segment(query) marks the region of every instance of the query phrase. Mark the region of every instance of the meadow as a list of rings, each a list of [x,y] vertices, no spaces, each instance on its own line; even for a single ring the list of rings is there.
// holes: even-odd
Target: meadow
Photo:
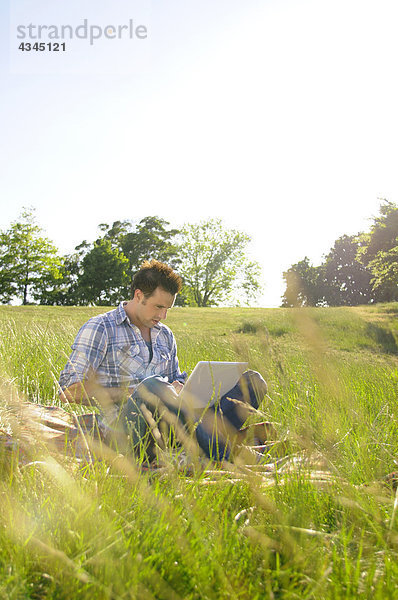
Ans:
[[[46,451],[44,445],[33,448],[30,460],[21,461],[19,446],[0,450],[0,599],[184,599],[195,600],[230,599],[243,600],[282,599],[398,598],[398,500],[390,473],[397,470],[398,444],[398,303],[365,307],[300,309],[220,308],[173,308],[166,319],[177,339],[181,367],[189,373],[198,360],[245,360],[267,380],[270,389],[261,406],[264,417],[276,424],[277,438],[259,463],[238,460],[233,464],[217,466],[202,462],[187,473],[173,459],[160,471],[144,471],[133,461],[114,454],[89,462]],[[91,316],[110,309],[74,307],[1,306],[0,311],[0,427],[13,434],[7,406],[26,399],[44,405],[60,405],[57,380],[79,326]],[[66,410],[80,412],[82,407],[70,405]]]

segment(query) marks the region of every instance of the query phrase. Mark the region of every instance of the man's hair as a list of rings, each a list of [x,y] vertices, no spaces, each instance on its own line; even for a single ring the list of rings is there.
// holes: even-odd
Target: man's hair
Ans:
[[[131,294],[133,298],[136,289],[141,290],[147,299],[153,294],[157,287],[160,287],[167,292],[173,295],[177,294],[181,289],[182,285],[182,281],[179,275],[173,271],[173,269],[167,265],[159,261],[153,259],[150,261],[145,261],[134,275],[131,288]]]

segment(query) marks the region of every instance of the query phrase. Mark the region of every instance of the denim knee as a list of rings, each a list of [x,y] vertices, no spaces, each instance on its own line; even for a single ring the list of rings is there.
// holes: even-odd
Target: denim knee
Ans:
[[[186,422],[185,414],[181,405],[178,401],[178,396],[173,385],[160,376],[155,375],[147,378],[140,385],[133,395],[133,397],[142,401],[145,403],[145,393],[142,389],[157,397],[169,411],[178,416],[180,420],[184,423]]]
[[[195,433],[198,444],[208,458],[217,461],[228,460],[230,455],[230,450],[228,446],[214,431],[210,431],[200,423],[196,427]]]
[[[259,403],[268,392],[268,387],[266,382],[259,372],[252,370],[247,370],[242,376],[244,383],[241,380],[241,387],[243,391],[244,396],[248,394],[250,398],[243,398],[250,403],[253,408],[258,409]]]
[[[220,403],[221,408],[225,414],[233,410],[233,404],[228,400],[230,398],[250,404],[253,408],[258,409],[259,403],[267,392],[268,388],[267,384],[263,378],[258,372],[251,370],[247,370],[241,377],[235,386],[221,398]]]

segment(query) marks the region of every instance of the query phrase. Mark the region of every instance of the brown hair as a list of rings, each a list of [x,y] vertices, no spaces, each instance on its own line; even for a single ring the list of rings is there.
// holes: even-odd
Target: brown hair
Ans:
[[[131,289],[133,298],[136,289],[141,290],[147,298],[153,294],[157,287],[160,287],[167,292],[173,295],[177,294],[181,289],[182,285],[182,281],[179,275],[173,271],[173,269],[167,265],[159,261],[153,259],[150,261],[145,261],[134,275]]]

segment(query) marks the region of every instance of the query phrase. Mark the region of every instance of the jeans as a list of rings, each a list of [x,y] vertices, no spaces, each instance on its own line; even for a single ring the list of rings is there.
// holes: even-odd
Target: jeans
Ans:
[[[248,370],[241,377],[238,382],[231,390],[221,397],[219,402],[208,409],[208,413],[196,429],[196,437],[199,445],[208,457],[218,461],[229,459],[235,437],[251,413],[258,409],[259,405],[268,390],[266,382],[258,372]]]
[[[217,461],[229,459],[234,437],[252,412],[259,407],[259,403],[267,392],[267,384],[259,373],[248,369],[241,377],[236,385],[216,402],[214,406],[208,407],[205,413],[195,423],[195,433],[197,442],[207,457]],[[178,399],[178,395],[172,385],[160,377],[154,375],[141,383],[137,390],[128,400],[125,412],[125,422],[131,436],[133,446],[138,444],[149,429],[141,408],[142,404],[146,405],[150,410],[160,410],[163,405],[177,418],[181,425],[185,425],[189,419]]]

